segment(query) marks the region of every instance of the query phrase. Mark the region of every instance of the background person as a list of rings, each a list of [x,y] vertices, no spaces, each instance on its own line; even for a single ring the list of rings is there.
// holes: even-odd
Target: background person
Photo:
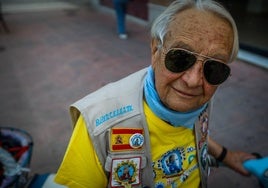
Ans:
[[[116,14],[117,28],[118,35],[120,39],[127,39],[128,37],[126,30],[126,21],[127,7],[129,0],[113,0],[113,4],[115,9]]]

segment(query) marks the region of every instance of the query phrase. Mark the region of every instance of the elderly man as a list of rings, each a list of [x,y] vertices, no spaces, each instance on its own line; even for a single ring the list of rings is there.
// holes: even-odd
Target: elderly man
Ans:
[[[209,159],[209,154],[244,176],[249,173],[242,166],[243,161],[254,157],[249,154],[238,151],[229,151],[214,141],[208,136],[210,101],[218,86],[224,82],[230,75],[230,69],[227,64],[235,59],[238,49],[238,39],[236,26],[231,16],[225,9],[215,2],[211,1],[176,0],[155,20],[151,30],[151,54],[152,58],[151,66],[114,83],[108,85],[85,97],[71,106],[71,112],[75,128],[63,161],[54,181],[72,187],[186,187],[206,187]]]

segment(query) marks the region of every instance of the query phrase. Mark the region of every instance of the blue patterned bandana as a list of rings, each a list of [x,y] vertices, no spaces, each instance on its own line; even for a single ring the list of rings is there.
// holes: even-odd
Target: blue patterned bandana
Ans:
[[[145,80],[144,87],[145,98],[147,103],[150,108],[158,117],[176,127],[181,126],[188,128],[193,129],[194,125],[195,122],[202,111],[206,108],[206,104],[202,106],[198,109],[193,111],[183,113],[172,110],[163,105],[155,88],[154,77],[154,72],[151,66],[148,69],[148,71],[147,76]]]

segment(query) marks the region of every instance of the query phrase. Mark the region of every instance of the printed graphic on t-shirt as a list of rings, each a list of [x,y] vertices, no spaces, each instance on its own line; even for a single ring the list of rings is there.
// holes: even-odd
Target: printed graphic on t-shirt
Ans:
[[[195,159],[196,157],[195,152],[196,154],[196,148],[191,146],[190,146],[186,148],[177,148],[169,151],[163,154],[158,160],[153,163],[154,173],[155,178],[156,182],[156,188],[169,187],[178,187],[191,175],[193,171],[198,170],[198,166]]]

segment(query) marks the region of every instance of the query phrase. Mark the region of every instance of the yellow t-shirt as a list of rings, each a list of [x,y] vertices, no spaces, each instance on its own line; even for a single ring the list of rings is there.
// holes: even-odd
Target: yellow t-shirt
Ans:
[[[144,103],[144,108],[145,114],[149,128],[154,173],[155,181],[155,187],[160,188],[164,187],[166,188],[173,187],[196,188],[199,186],[200,180],[199,171],[197,165],[194,135],[194,131],[192,130],[181,127],[175,127],[171,126],[154,115],[145,102]],[[55,180],[57,183],[65,185],[72,188],[85,187],[95,187],[102,188],[107,187],[108,181],[106,176],[95,152],[94,151],[92,143],[89,137],[85,123],[81,115],[77,122],[68,147],[61,165],[56,175]]]
[[[195,142],[194,131],[183,127],[174,127],[157,117],[149,108],[144,101],[144,108],[145,114],[149,128],[151,147],[153,165],[154,173],[154,177],[155,187],[160,188],[164,187],[167,188],[179,187],[186,188],[195,188],[199,187],[200,182],[200,178],[199,171],[197,163]]]
[[[66,185],[67,187],[74,188],[87,188],[96,187],[101,188],[107,187],[108,181],[96,154],[93,149],[92,143],[89,137],[84,119],[80,116],[77,122],[75,127],[65,155],[61,165],[56,175],[55,180],[58,184]]]

